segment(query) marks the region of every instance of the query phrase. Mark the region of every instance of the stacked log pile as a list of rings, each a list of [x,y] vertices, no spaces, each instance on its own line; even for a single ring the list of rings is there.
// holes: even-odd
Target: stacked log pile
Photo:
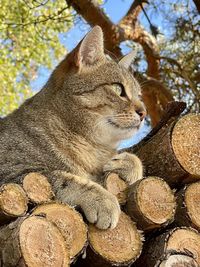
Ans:
[[[135,153],[142,159],[145,169],[145,177],[129,187],[116,173],[106,173],[104,185],[106,189],[117,196],[122,210],[118,224],[115,229],[99,230],[94,225],[90,225],[75,208],[57,201],[46,177],[38,173],[31,173],[25,176],[22,184],[4,184],[0,189],[0,267],[54,267],[77,266],[97,267],[122,266],[149,267],[195,267],[200,266],[200,115],[190,114],[179,118],[170,118],[140,143],[127,150],[131,153]]]

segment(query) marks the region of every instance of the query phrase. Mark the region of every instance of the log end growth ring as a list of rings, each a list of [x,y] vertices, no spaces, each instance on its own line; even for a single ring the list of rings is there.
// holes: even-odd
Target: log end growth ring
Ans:
[[[165,223],[172,218],[173,218],[175,210],[176,203],[174,195],[172,191],[168,185],[165,181],[157,177],[149,177],[147,178],[142,180],[138,188],[137,197],[138,201],[137,202],[142,214],[149,220],[154,223],[157,224],[161,224]]]
[[[192,176],[200,178],[200,115],[198,114],[190,114],[181,118],[175,125],[172,134],[172,147],[176,156],[177,159],[184,170]]]
[[[27,266],[32,267],[47,267],[45,266],[52,267],[62,267],[69,266],[69,252],[65,245],[64,239],[57,227],[48,221],[44,218],[37,216],[31,216],[23,221],[21,225],[19,234],[20,244],[21,249],[24,260]]]
[[[97,229],[94,225],[89,225],[89,241],[92,248],[96,253],[100,255],[109,262],[113,264],[127,264],[137,259],[140,254],[142,247],[142,237],[140,233],[137,229],[134,222],[124,213],[122,212],[117,226],[113,229],[105,230],[101,230]]]

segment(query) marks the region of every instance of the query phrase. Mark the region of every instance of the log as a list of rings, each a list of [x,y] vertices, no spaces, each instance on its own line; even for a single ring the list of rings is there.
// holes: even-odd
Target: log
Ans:
[[[50,201],[53,198],[54,194],[51,187],[50,183],[49,183],[47,178],[43,175],[39,173],[32,172],[25,176],[23,180],[23,187],[29,199],[32,203],[39,204]]]
[[[137,224],[138,228],[144,231],[148,231],[154,229],[166,226],[174,220],[174,216],[175,212],[176,204],[174,193],[163,179],[156,177],[148,177],[138,181],[129,187],[128,194],[128,199],[125,208],[127,212],[130,216]]]
[[[175,252],[176,254],[185,253],[189,254],[194,256],[196,261],[199,266],[200,264],[200,234],[195,229],[187,227],[181,227],[170,230],[165,233],[154,238],[145,244],[145,248],[141,256],[136,263],[136,267],[142,267],[140,266],[150,267],[155,266],[163,257],[165,255],[171,251]]]
[[[169,122],[163,127],[142,146],[135,146],[126,150],[129,152],[135,153],[142,161],[145,168],[145,176],[156,176],[164,178],[169,184],[173,186],[192,181],[196,181],[200,179],[200,149],[199,151],[200,143],[200,114],[189,114],[184,116],[180,119],[175,121]]]
[[[0,229],[0,260],[2,267],[20,267],[24,266],[29,267],[58,267],[69,266],[69,251],[65,243],[63,236],[55,225],[44,218],[39,216],[33,216],[29,217],[25,217],[19,218],[14,222]]]
[[[171,252],[166,255],[163,256],[161,260],[158,261],[154,267],[197,267],[199,266],[195,259],[191,256],[193,255],[186,255],[182,253],[183,254],[174,254],[174,252]]]
[[[120,205],[124,205],[126,203],[127,199],[127,191],[128,185],[120,178],[118,174],[114,173],[110,173],[106,175],[104,183],[105,188],[110,192],[117,197],[118,200]]]
[[[16,218],[16,217],[23,216],[26,214],[28,207],[27,202],[28,204],[28,200],[26,194],[21,186],[17,184],[12,183],[8,183],[1,186],[0,191],[0,223],[1,225],[7,223],[12,220]]]
[[[196,229],[200,231],[200,204],[199,206],[200,200],[200,182],[197,182],[192,184],[187,185],[183,188],[177,193],[177,203],[178,203],[176,212],[175,216],[175,220],[178,226],[191,226]]]
[[[119,222],[116,228],[107,230],[101,230],[90,224],[89,227],[89,245],[86,252],[86,258],[78,261],[75,266],[100,267],[109,267],[114,265],[121,266],[125,266],[129,265],[135,261],[139,256],[141,252],[142,248],[142,236],[141,232],[137,230],[135,223],[131,220],[129,216],[122,212],[120,216]]]
[[[55,203],[47,203],[49,204],[44,204],[37,207],[33,212],[34,215],[43,214],[47,219],[55,224],[58,228],[62,234],[66,242],[66,246],[69,247],[70,251],[70,261],[72,262],[76,260],[77,256],[83,252],[86,247],[87,243],[87,229],[86,225],[83,221],[82,217],[76,210],[69,206],[65,204]]]

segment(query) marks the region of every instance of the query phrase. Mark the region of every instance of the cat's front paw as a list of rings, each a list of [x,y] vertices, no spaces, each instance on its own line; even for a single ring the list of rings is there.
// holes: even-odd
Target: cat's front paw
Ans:
[[[118,154],[111,159],[104,167],[104,172],[112,172],[117,173],[120,177],[121,178],[129,184],[131,184],[140,179],[142,179],[143,175],[143,168],[141,160],[136,156],[136,155],[125,152],[124,153]]]
[[[104,189],[103,188],[99,190],[99,188],[94,189],[93,187],[93,191],[88,192],[86,199],[84,199],[80,205],[87,219],[90,223],[94,223],[98,228],[102,229],[115,228],[118,222],[120,213],[120,207],[117,198],[113,195]]]

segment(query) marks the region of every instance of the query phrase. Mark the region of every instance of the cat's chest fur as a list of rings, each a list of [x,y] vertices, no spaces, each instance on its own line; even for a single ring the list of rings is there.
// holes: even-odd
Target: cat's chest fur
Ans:
[[[116,150],[106,149],[102,147],[91,144],[79,137],[76,137],[69,142],[67,137],[65,141],[60,142],[60,141],[53,144],[54,151],[58,157],[66,166],[66,167],[70,166],[70,172],[71,172],[82,177],[86,177],[90,179],[95,180],[102,175],[104,165],[116,154]]]

